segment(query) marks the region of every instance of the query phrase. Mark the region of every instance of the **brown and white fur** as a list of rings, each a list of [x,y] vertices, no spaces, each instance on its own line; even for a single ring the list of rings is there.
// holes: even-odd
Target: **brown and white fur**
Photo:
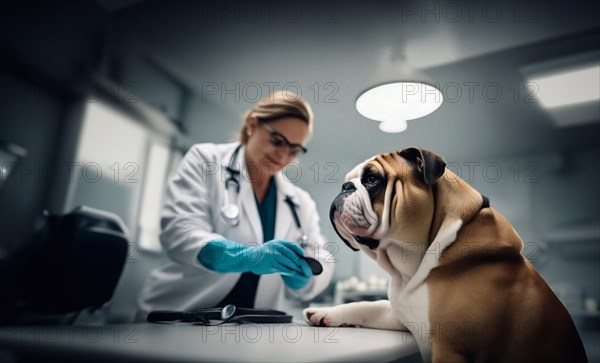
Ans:
[[[330,217],[337,233],[350,248],[363,251],[391,276],[387,300],[351,303],[325,308],[308,308],[303,311],[308,324],[324,326],[359,326],[369,328],[410,331],[415,337],[424,362],[587,362],[585,351],[570,315],[529,261],[521,253],[523,243],[516,231],[497,211],[490,207],[482,208],[482,196],[473,188],[449,170],[441,157],[427,150],[410,148],[376,156],[355,167],[346,177],[346,182],[332,204]]]

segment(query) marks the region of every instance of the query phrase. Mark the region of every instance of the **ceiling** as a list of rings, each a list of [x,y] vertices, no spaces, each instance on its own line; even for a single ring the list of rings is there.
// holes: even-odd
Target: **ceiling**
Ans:
[[[112,11],[117,34],[127,34],[194,92],[196,98],[186,120],[195,140],[227,138],[239,123],[238,116],[251,106],[257,84],[265,96],[270,84],[288,85],[290,90],[299,89],[312,105],[316,116],[315,134],[308,148],[325,151],[330,156],[360,161],[375,153],[416,145],[437,151],[450,160],[468,160],[533,154],[595,145],[600,129],[597,122],[574,128],[555,128],[548,114],[529,95],[520,69],[531,64],[598,48],[600,2],[480,2],[402,1],[257,2],[139,1],[124,7],[111,6],[111,1],[97,1]],[[409,121],[408,131],[398,134],[384,134],[378,130],[377,122],[366,119],[356,112],[353,104],[360,92],[366,88],[380,58],[389,47],[402,47],[409,65],[420,69],[441,87],[446,100],[436,112],[419,120]],[[232,89],[239,87],[240,101],[232,96],[208,95],[202,91],[209,83]],[[224,121],[214,123],[215,117]]]

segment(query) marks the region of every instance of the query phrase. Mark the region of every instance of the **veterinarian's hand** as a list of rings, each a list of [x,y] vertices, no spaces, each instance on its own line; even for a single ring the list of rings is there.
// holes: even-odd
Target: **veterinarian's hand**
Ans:
[[[298,272],[285,273],[281,273],[282,278],[285,284],[289,287],[296,290],[300,289],[306,286],[309,282],[312,275],[312,271],[308,270],[309,275],[297,273]],[[303,262],[306,264],[306,262],[302,261]]]
[[[303,249],[297,243],[280,240],[274,240],[269,242],[281,244],[285,246],[297,256],[291,256],[294,261],[300,268],[300,270],[296,269],[292,269],[280,272],[284,283],[289,287],[296,290],[303,288],[310,282],[310,278],[313,274],[311,269],[307,262],[303,259],[304,253]]]
[[[297,243],[279,240],[271,240],[259,246],[246,246],[239,243],[227,240],[214,240],[205,245],[201,250],[198,256],[199,262],[209,269],[218,272],[252,272],[260,275],[274,273],[280,273],[289,278],[292,288],[301,288],[296,286],[305,286],[309,281],[303,283],[302,276],[309,280],[312,273],[308,265],[300,256],[304,255],[303,250]]]
[[[283,275],[292,276],[298,276],[303,275],[308,277],[312,276],[311,270],[307,263],[300,257],[304,255],[303,249],[297,243],[281,240],[271,240],[258,247],[251,247],[256,254],[250,261],[250,271],[259,274],[279,273]]]

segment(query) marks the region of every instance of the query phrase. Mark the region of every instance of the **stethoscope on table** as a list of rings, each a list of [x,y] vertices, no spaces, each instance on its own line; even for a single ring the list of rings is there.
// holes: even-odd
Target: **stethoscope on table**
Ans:
[[[239,223],[239,217],[240,213],[239,208],[236,204],[231,201],[229,193],[230,191],[230,184],[234,186],[235,192],[238,196],[240,191],[240,185],[239,180],[240,170],[235,169],[233,167],[240,149],[242,145],[239,145],[234,151],[226,168],[228,176],[225,181],[225,189],[223,206],[221,208],[221,217],[232,226],[237,226]],[[308,246],[308,238],[302,226],[296,210],[297,206],[288,194],[285,199],[286,204],[289,206],[297,228],[301,231],[301,236],[297,241],[300,245],[303,248]],[[313,274],[317,275],[322,272],[322,266],[317,260],[309,257],[304,257],[313,271]]]

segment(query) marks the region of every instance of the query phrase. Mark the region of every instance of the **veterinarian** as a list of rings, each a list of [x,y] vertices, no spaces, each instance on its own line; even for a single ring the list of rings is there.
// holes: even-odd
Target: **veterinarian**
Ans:
[[[186,153],[177,172],[169,182],[161,222],[162,231],[160,239],[170,261],[152,272],[141,291],[136,319],[143,322],[149,312],[155,310],[171,310],[186,311],[202,308],[218,307],[233,304],[239,307],[276,308],[280,295],[293,299],[310,300],[325,289],[330,281],[333,270],[330,254],[325,250],[315,203],[307,192],[292,184],[281,171],[306,151],[305,144],[311,135],[313,127],[313,113],[308,103],[295,94],[285,91],[276,91],[261,100],[245,114],[237,142],[225,144],[196,144]],[[303,256],[314,258],[321,263],[323,272],[315,277]]]

